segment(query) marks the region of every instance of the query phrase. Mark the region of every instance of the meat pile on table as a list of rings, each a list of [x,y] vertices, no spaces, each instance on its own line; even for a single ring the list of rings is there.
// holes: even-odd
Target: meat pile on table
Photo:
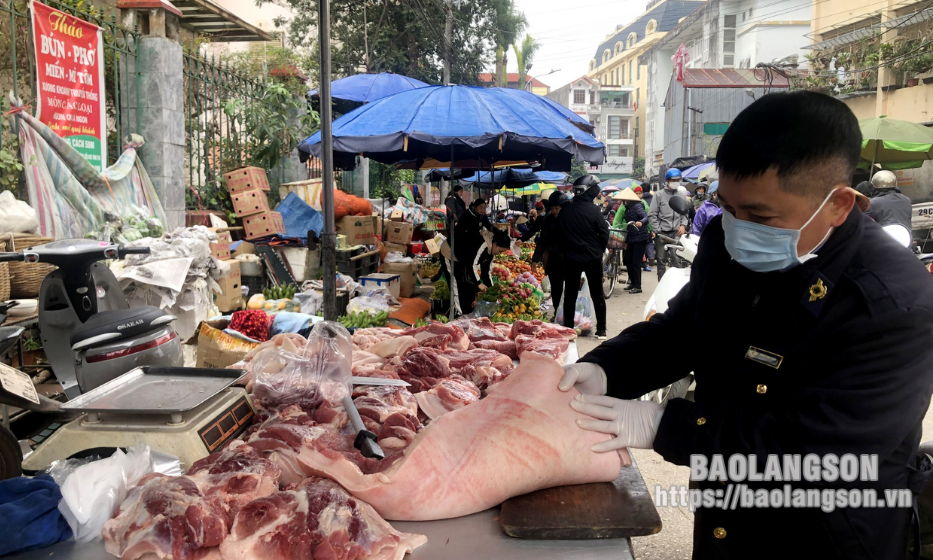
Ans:
[[[320,351],[296,335],[279,335],[251,352],[239,366],[248,370],[248,386],[258,419],[240,438],[192,466],[184,476],[147,475],[130,493],[103,530],[107,552],[124,559],[221,560],[335,558],[353,560],[360,558],[399,559],[427,540],[424,536],[397,532],[384,520],[426,520],[456,517],[488,509],[515,495],[552,486],[614,480],[620,467],[632,464],[627,453],[593,454],[588,448],[609,436],[579,430],[574,423],[579,415],[568,406],[576,392],[559,392],[556,387],[574,330],[538,321],[495,324],[486,319],[461,319],[455,322],[408,329],[373,328],[357,330],[344,346],[336,340]],[[356,385],[351,396],[367,429],[374,433],[386,456],[382,461],[363,457],[354,445],[355,434],[340,400],[333,398],[325,382],[302,374],[309,368],[337,368],[343,358],[355,376],[406,380],[411,386]]]

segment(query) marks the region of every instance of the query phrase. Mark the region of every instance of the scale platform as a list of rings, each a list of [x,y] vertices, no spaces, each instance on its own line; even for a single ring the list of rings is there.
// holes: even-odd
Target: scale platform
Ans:
[[[54,461],[65,459],[86,450],[102,447],[126,447],[147,443],[151,448],[180,457],[184,470],[239,435],[252,423],[255,414],[243,388],[229,387],[246,372],[237,369],[140,367],[62,405],[63,409],[78,411],[86,414],[59,428],[22,462],[25,471],[43,471]]]

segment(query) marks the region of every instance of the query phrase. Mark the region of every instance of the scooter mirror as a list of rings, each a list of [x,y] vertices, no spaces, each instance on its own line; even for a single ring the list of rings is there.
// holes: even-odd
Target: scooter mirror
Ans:
[[[690,204],[684,197],[680,196],[672,196],[669,202],[672,209],[677,213],[685,216],[689,214],[689,210]]]

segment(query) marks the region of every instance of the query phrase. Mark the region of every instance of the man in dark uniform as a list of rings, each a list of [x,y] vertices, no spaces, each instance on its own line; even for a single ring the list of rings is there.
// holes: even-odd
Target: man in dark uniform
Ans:
[[[871,196],[871,205],[866,214],[883,227],[891,225],[898,225],[903,227],[906,231],[908,239],[912,228],[911,223],[912,206],[910,199],[901,193],[897,186],[897,178],[893,172],[886,170],[880,170],[872,177],[871,182],[876,191]]]
[[[455,225],[460,219],[462,215],[466,210],[466,205],[462,198],[462,194],[463,188],[459,185],[455,185],[450,194],[446,197],[445,202],[447,209],[448,222],[449,226]]]
[[[819,462],[819,480],[754,482],[740,477],[709,480],[698,468],[697,490],[711,490],[719,500],[696,507],[693,558],[752,558],[889,559],[905,557],[916,495],[930,474],[931,462],[917,458],[921,427],[933,390],[933,279],[916,258],[855,207],[856,193],[848,187],[859,159],[861,136],[855,115],[842,102],[812,91],[767,94],[748,107],[732,122],[718,149],[719,195],[724,213],[712,219],[701,237],[688,284],[671,300],[669,310],[628,328],[567,367],[559,389],[577,388],[581,393],[570,406],[584,414],[579,427],[612,435],[593,449],[603,453],[627,447],[652,449],[677,465],[752,457],[762,473],[771,455],[781,462],[814,453]],[[840,489],[874,489],[883,501],[886,489],[905,489],[910,501],[886,507],[843,507],[835,501],[802,507],[767,507],[786,485],[840,499]],[[847,454],[878,457],[875,481],[844,478],[826,465]],[[695,402],[675,398],[665,405],[635,399],[692,373],[696,376]],[[635,353],[664,357],[649,370],[632,374],[618,357]],[[680,352],[681,340],[692,333],[712,333],[711,352]],[[742,491],[737,482],[766,495],[764,504],[738,507],[723,500]]]

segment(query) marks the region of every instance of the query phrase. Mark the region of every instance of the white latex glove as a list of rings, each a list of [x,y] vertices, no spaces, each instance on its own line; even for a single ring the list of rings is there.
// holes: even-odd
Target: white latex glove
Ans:
[[[577,419],[579,428],[617,436],[613,439],[593,445],[593,452],[604,452],[617,450],[629,447],[636,448],[651,449],[664,411],[664,406],[651,401],[631,400],[624,400],[606,396],[580,394],[569,404],[576,411],[594,418],[592,419]]]
[[[576,388],[581,393],[592,395],[604,395],[607,391],[607,380],[606,375],[602,367],[596,364],[588,362],[580,362],[563,366],[564,371],[564,375],[558,385],[559,390],[567,392],[572,388]]]

